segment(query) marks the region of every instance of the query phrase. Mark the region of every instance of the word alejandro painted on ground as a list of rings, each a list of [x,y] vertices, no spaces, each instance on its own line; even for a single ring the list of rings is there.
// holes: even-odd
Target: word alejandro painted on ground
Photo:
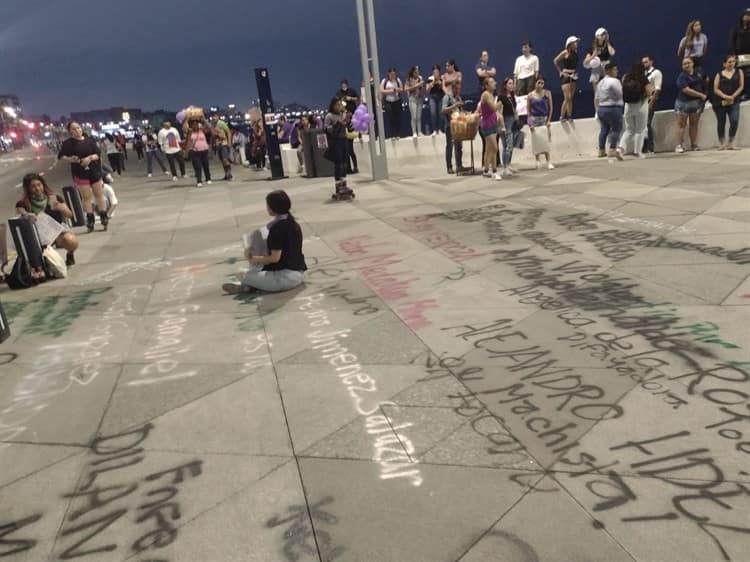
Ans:
[[[391,401],[382,401],[378,395],[377,381],[363,369],[356,354],[342,344],[349,336],[351,329],[334,330],[327,310],[323,307],[322,302],[326,297],[321,293],[316,295],[298,296],[295,300],[300,303],[299,310],[304,312],[312,331],[307,334],[307,339],[311,347],[334,369],[340,382],[344,384],[358,414],[365,417],[366,432],[373,437],[374,460],[379,463],[381,471],[380,478],[386,480],[405,477],[413,486],[420,486],[423,481],[417,462],[410,456],[415,452],[415,447],[409,438],[400,431],[412,426],[411,422],[398,424],[383,412],[382,406],[388,405],[398,411],[398,405]]]
[[[64,500],[72,500],[61,529],[56,549],[60,560],[87,558],[94,560],[103,553],[116,551],[122,546],[132,554],[149,555],[173,543],[178,535],[177,523],[182,517],[180,490],[202,474],[202,461],[197,459],[157,471],[150,470],[138,475],[134,467],[145,461],[147,454],[142,446],[153,427],[150,423],[142,427],[118,434],[98,438],[91,444],[91,457],[75,490],[62,496]],[[34,536],[34,525],[44,516],[39,513],[6,523],[0,519],[0,558],[34,549],[38,541]],[[133,534],[123,531],[123,526],[134,526],[137,538],[127,545],[121,545],[121,536]]]

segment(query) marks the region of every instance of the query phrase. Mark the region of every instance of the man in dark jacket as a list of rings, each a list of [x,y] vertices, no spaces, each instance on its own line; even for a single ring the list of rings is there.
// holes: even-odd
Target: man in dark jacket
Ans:
[[[730,32],[729,53],[739,56],[745,55],[745,58],[750,58],[750,8],[746,8],[742,13],[738,25]],[[750,84],[747,83],[750,78],[750,61],[738,60],[738,66],[745,72],[745,81],[746,87],[742,98],[747,100],[750,96]]]

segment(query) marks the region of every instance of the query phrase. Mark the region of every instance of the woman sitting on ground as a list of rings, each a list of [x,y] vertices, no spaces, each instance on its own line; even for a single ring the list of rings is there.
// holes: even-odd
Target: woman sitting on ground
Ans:
[[[241,284],[227,283],[222,287],[225,292],[232,294],[247,293],[259,291],[270,292],[280,292],[292,289],[304,282],[304,272],[307,268],[302,250],[303,237],[301,229],[290,211],[291,203],[289,196],[282,190],[270,192],[266,197],[267,211],[274,218],[268,225],[267,251],[265,255],[255,255],[250,247],[245,249],[245,256],[252,267],[246,274]],[[251,237],[257,238],[255,231]]]
[[[71,219],[74,215],[61,196],[56,194],[48,185],[43,177],[38,174],[32,173],[25,175],[22,182],[23,190],[23,198],[16,203],[16,211],[18,215],[31,215],[38,216],[44,212],[62,225],[65,219]],[[74,253],[78,246],[78,241],[75,235],[70,231],[66,230],[60,234],[54,242],[56,247],[65,249],[67,253],[66,260],[66,265],[70,266],[75,264]]]

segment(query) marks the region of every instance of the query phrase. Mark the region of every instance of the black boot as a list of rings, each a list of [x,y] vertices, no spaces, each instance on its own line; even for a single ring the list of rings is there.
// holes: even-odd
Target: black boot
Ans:
[[[108,226],[109,218],[107,212],[101,212],[100,215],[100,220],[103,227],[104,231],[108,231]]]
[[[92,232],[94,230],[95,222],[95,218],[93,213],[87,213],[86,216],[86,227],[88,231],[88,232]]]
[[[70,267],[71,266],[75,265],[75,261],[74,254],[72,253],[67,253],[66,258],[66,266]]]

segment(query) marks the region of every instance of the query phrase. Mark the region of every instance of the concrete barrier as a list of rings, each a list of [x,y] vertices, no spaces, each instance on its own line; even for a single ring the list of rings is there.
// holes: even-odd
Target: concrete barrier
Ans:
[[[443,170],[445,166],[445,136],[441,134],[435,136],[425,136],[414,139],[410,137],[386,141],[389,170],[399,172],[417,171],[423,169]],[[572,123],[553,122],[551,152],[553,162],[595,158],[598,151],[599,122],[593,118],[576,120]],[[653,124],[656,152],[673,152],[676,145],[676,119],[673,111],[669,110],[655,113]],[[711,105],[707,104],[699,125],[698,145],[704,150],[718,147],[715,115]],[[739,132],[735,140],[738,146],[750,146],[750,101],[742,104]],[[365,174],[370,171],[368,139],[365,135],[362,140],[354,142],[361,172]],[[285,144],[282,149],[284,168],[288,174],[293,175],[298,167],[295,151]],[[524,149],[514,151],[513,162],[523,166],[533,165],[534,159],[528,141]],[[473,144],[476,168],[482,168],[481,141],[478,135]],[[468,166],[470,162],[470,142],[463,142],[463,165]],[[529,129],[525,126],[524,130],[528,138]]]

